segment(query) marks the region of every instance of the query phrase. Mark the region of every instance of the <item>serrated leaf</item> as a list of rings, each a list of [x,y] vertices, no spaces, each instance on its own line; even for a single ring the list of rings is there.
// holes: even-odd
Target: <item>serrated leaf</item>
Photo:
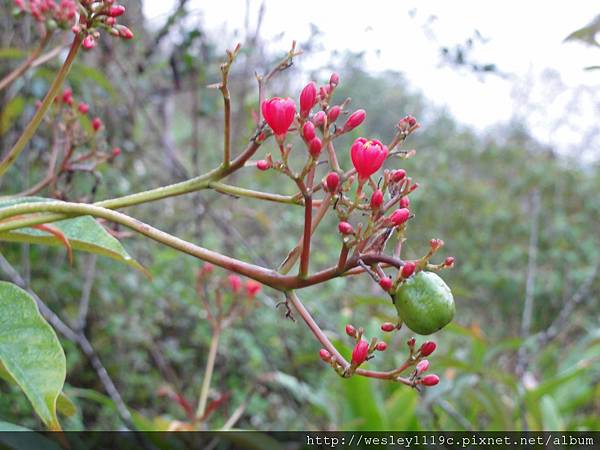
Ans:
[[[27,396],[36,412],[50,430],[61,430],[56,413],[57,399],[62,390],[66,374],[66,359],[59,341],[54,331],[41,315],[33,298],[24,290],[11,283],[0,281],[0,359],[7,371]]]
[[[120,242],[106,231],[92,216],[83,216],[52,223],[52,226],[59,230],[70,243],[74,250],[80,250],[105,256],[127,264],[150,277],[148,271],[128,254]],[[51,233],[33,228],[24,228],[0,234],[0,241],[23,242],[46,245],[64,246],[64,242]],[[0,210],[7,207],[22,203],[41,202],[50,200],[38,197],[23,197],[0,200]]]

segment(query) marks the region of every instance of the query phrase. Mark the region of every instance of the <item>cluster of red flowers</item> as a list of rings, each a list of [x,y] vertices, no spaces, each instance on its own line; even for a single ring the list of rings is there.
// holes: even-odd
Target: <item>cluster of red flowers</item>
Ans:
[[[259,294],[262,289],[262,284],[252,279],[246,279],[245,284],[237,274],[229,274],[227,277],[227,284],[232,293],[236,294],[240,294],[243,292],[248,298],[253,299]],[[205,263],[201,268],[198,274],[198,278],[203,278],[208,275],[212,274],[214,270],[214,265],[210,263]]]
[[[77,2],[74,0],[61,0],[58,2],[54,0],[14,0],[15,5],[21,12],[30,14],[36,21],[45,23],[48,25],[52,24],[61,28],[67,28],[72,24],[77,12]]]

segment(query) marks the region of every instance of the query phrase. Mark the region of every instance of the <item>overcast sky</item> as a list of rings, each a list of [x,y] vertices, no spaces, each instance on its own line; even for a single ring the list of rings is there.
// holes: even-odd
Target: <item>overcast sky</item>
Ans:
[[[266,40],[283,33],[283,37],[272,49],[288,50],[292,38],[301,41],[309,36],[311,22],[324,33],[320,39],[327,51],[340,50],[367,51],[368,66],[374,70],[393,69],[404,73],[413,87],[422,91],[430,101],[451,111],[458,120],[481,130],[515,116],[524,117],[537,139],[557,146],[564,151],[573,150],[597,153],[594,147],[599,141],[582,142],[598,121],[600,96],[600,71],[583,71],[584,66],[600,65],[600,50],[577,43],[563,43],[568,34],[590,22],[600,11],[600,6],[596,1],[582,0],[561,1],[527,0],[481,1],[439,0],[421,1],[407,0],[365,1],[305,0],[299,2],[264,0],[267,6],[261,33]],[[232,42],[223,42],[223,46],[232,46],[234,42],[233,31],[243,29],[247,0],[224,0],[209,2],[190,0],[190,9],[197,10],[206,29],[230,34]],[[465,69],[458,70],[441,64],[439,49],[441,45],[456,46],[472,36],[477,29],[487,41],[476,44],[473,56],[478,63],[493,63],[509,77],[490,75],[482,77]],[[173,0],[145,1],[145,14],[152,23],[159,25],[174,5]],[[323,52],[303,57],[306,65],[320,65],[328,56]],[[261,1],[249,0],[251,21],[255,21]]]

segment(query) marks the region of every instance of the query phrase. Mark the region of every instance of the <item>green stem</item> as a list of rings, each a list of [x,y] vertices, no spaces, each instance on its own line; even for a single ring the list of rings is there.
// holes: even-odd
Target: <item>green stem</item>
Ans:
[[[286,196],[247,189],[229,185],[218,182],[210,182],[207,187],[213,189],[218,192],[231,195],[237,197],[246,197],[270,201],[278,203],[301,205],[303,202],[291,196]]]
[[[203,418],[206,410],[207,401],[217,353],[221,329],[217,325],[213,332],[206,364],[204,376],[200,394],[198,406],[196,414],[196,419],[199,420]]]
[[[66,59],[51,85],[48,92],[41,105],[13,147],[4,159],[0,163],[0,177],[5,173],[16,160],[34,134],[41,123],[47,111],[61,88],[81,45],[82,39],[82,34],[77,34],[74,39]]]

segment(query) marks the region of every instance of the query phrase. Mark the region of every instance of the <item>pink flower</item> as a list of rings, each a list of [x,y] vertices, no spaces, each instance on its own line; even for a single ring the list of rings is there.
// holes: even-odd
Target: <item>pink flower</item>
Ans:
[[[355,346],[352,352],[352,356],[351,360],[353,365],[357,366],[363,363],[367,359],[368,355],[369,345],[367,341],[361,339]]]
[[[89,35],[85,37],[82,43],[82,45],[85,50],[89,50],[95,47],[96,46],[96,42],[95,38],[91,35]]]
[[[258,282],[254,280],[248,280],[245,287],[248,297],[253,298],[261,291],[262,287],[261,283]]]
[[[242,287],[242,283],[240,277],[236,275],[232,274],[227,277],[231,290],[235,293],[239,293]]]
[[[416,367],[415,367],[417,375],[419,375],[424,372],[427,371],[430,365],[429,361],[426,358],[418,363],[417,363]]]
[[[271,166],[270,162],[266,160],[260,160],[256,162],[256,166],[258,170],[264,171],[268,170]]]
[[[302,90],[300,96],[300,113],[302,117],[307,117],[310,111],[316,102],[317,92],[316,86],[314,82],[309,82]]]
[[[352,162],[361,180],[365,180],[380,169],[388,155],[388,149],[379,140],[368,140],[364,138],[359,138],[354,141],[351,147],[350,151]]]
[[[273,131],[278,140],[282,141],[285,137],[285,135],[295,119],[296,107],[294,101],[289,98],[286,99],[275,97],[269,100],[265,100],[262,104],[262,113],[267,123]]]

